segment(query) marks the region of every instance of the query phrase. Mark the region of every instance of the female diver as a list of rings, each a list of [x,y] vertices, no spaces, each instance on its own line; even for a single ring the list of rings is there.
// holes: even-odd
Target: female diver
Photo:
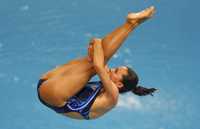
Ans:
[[[90,43],[88,49],[88,55],[82,58],[73,60],[50,71],[41,76],[39,81],[37,90],[39,99],[43,104],[52,109],[56,112],[71,118],[78,119],[93,119],[97,118],[101,116],[113,108],[117,104],[118,100],[119,93],[123,93],[131,91],[133,93],[141,96],[151,94],[157,89],[153,88],[145,88],[137,85],[138,81],[138,77],[134,71],[131,68],[124,66],[119,67],[110,69],[106,64],[108,61],[122,44],[124,40],[128,37],[129,33],[133,31],[136,27],[146,20],[152,17],[155,11],[154,7],[150,7],[138,13],[129,13],[127,17],[126,22],[120,27],[115,30],[111,33],[106,36],[102,39],[93,39]],[[99,77],[101,81],[92,82],[88,82],[96,73]]]

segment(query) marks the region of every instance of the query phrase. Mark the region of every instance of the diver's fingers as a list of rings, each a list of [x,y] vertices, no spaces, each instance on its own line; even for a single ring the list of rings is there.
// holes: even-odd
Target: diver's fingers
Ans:
[[[91,63],[93,60],[93,46],[91,45],[89,45],[88,50],[88,59]]]

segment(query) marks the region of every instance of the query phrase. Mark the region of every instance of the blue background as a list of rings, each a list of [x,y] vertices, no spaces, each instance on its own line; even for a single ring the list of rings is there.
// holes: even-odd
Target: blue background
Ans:
[[[0,100],[1,104],[0,109],[0,129],[100,129],[198,129],[200,128],[198,123],[200,119],[199,110],[200,100],[199,102],[200,80],[199,76],[200,70],[199,50],[200,48],[199,39],[200,19],[198,10],[200,2],[196,0],[126,0],[58,0],[0,0]],[[154,18],[145,23],[138,28],[134,32],[110,62],[110,66],[127,65],[131,66],[136,70],[140,77],[140,84],[159,88],[160,92],[154,96],[140,97],[130,94],[121,96],[118,106],[110,112],[98,119],[89,121],[82,121],[70,119],[57,114],[44,106],[37,100],[36,87],[37,81],[41,74],[53,68],[57,65],[63,64],[69,60],[86,54],[88,41],[93,37],[102,37],[124,22],[128,12],[141,10],[151,5],[155,5],[157,11]]]

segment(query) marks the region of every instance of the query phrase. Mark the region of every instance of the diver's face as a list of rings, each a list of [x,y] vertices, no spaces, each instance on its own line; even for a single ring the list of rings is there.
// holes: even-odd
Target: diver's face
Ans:
[[[123,86],[122,81],[123,76],[128,74],[128,71],[127,67],[123,66],[115,68],[113,68],[109,69],[110,80],[111,79],[116,85],[117,83],[117,87],[120,88]]]

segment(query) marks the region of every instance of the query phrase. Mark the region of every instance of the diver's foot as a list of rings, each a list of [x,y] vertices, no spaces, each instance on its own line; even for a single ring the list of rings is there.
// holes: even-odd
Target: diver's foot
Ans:
[[[130,23],[134,24],[139,23],[139,24],[152,17],[155,12],[155,10],[154,6],[151,6],[151,7],[144,9],[144,10],[137,13],[129,13],[127,17],[127,21]]]

